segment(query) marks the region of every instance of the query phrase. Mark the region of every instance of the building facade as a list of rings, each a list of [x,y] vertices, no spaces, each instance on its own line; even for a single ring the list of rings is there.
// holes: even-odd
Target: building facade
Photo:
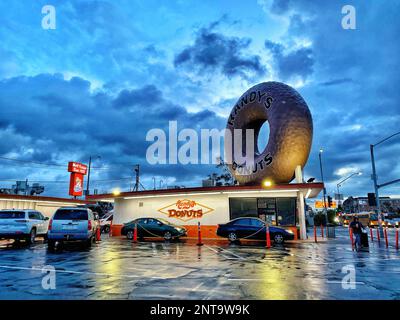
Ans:
[[[165,219],[175,224],[185,226],[188,231],[188,237],[196,237],[199,221],[204,238],[216,238],[216,230],[218,225],[240,217],[257,217],[269,223],[269,224],[297,230],[300,226],[300,212],[302,207],[300,194],[304,194],[308,198],[316,197],[323,187],[323,183],[302,183],[300,184],[290,184],[278,185],[268,188],[263,188],[259,186],[229,186],[192,188],[168,190],[155,190],[149,191],[127,192],[116,195],[109,194],[88,196],[88,200],[105,201],[114,201],[113,235],[119,235],[123,224],[138,218],[148,217]]]

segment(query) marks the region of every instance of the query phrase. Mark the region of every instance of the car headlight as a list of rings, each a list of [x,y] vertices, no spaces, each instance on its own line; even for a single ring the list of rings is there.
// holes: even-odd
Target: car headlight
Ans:
[[[294,232],[292,230],[288,229],[285,231],[288,232],[290,234],[294,234]]]
[[[334,221],[337,222],[339,222],[339,218],[337,217],[335,217]]]

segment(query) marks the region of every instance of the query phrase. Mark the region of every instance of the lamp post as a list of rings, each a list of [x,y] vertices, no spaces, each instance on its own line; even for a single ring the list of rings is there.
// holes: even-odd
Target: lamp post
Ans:
[[[320,148],[319,153],[319,160],[320,168],[321,180],[323,184],[324,182],[323,168],[322,161],[322,156],[323,150],[324,149]],[[324,208],[326,211],[326,189],[324,184],[323,193]]]
[[[156,178],[154,177],[152,177],[153,181],[154,190],[156,190]]]
[[[374,147],[386,141],[395,136],[400,134],[400,131],[389,136],[375,144],[371,144],[370,147],[371,162],[372,168],[372,174],[371,178],[373,179],[376,202],[376,208],[378,216],[379,231],[382,237],[383,236],[382,217],[380,202],[379,197],[379,188],[395,183],[400,182],[400,179],[396,179],[392,181],[387,182],[380,185],[378,183],[378,179],[376,171],[374,153]]]
[[[362,172],[357,172],[353,173],[344,179],[342,180],[338,183],[337,184],[337,188],[338,200],[339,204],[341,204],[340,201],[340,191],[339,189],[343,183],[352,177],[356,175],[362,175]]]
[[[86,190],[86,196],[89,195],[90,179],[91,168],[92,156],[90,156],[89,159],[88,172],[88,176]],[[97,159],[98,159],[102,158],[98,155],[94,156],[93,157]]]
[[[161,179],[159,183],[159,189],[163,188],[162,187],[163,180]]]

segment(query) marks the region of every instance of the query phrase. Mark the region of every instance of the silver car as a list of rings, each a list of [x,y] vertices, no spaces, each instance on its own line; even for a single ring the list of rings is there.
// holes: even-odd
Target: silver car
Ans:
[[[83,242],[89,248],[96,239],[96,231],[100,226],[98,218],[90,209],[77,207],[62,207],[57,210],[50,221],[48,233],[48,248],[51,250],[55,249],[56,242],[62,243],[67,242]]]
[[[43,216],[39,211],[27,209],[4,209],[0,211],[0,239],[14,239],[17,241],[21,240],[25,240],[31,244],[35,242],[36,236],[42,236],[47,237],[48,225],[49,223],[48,218]]]

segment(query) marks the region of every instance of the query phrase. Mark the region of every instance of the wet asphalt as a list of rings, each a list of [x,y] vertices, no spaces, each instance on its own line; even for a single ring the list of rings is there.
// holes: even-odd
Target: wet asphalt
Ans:
[[[386,248],[383,240],[378,244],[376,240],[370,244],[369,251],[357,252],[352,251],[346,228],[338,228],[336,238],[325,242],[289,243],[269,249],[265,249],[263,242],[230,245],[224,241],[210,241],[199,247],[195,241],[186,241],[166,243],[162,241],[148,241],[133,243],[124,238],[102,236],[102,241],[96,244],[90,249],[85,249],[79,246],[69,246],[55,253],[47,251],[47,245],[40,240],[33,246],[14,245],[10,242],[0,242],[0,299],[197,299],[201,300],[224,299],[400,299],[400,252],[394,248],[394,230],[389,231],[390,247]],[[54,273],[48,273],[49,268],[55,271],[55,277],[50,281],[55,287],[43,286]],[[356,277],[350,277],[353,269]]]

